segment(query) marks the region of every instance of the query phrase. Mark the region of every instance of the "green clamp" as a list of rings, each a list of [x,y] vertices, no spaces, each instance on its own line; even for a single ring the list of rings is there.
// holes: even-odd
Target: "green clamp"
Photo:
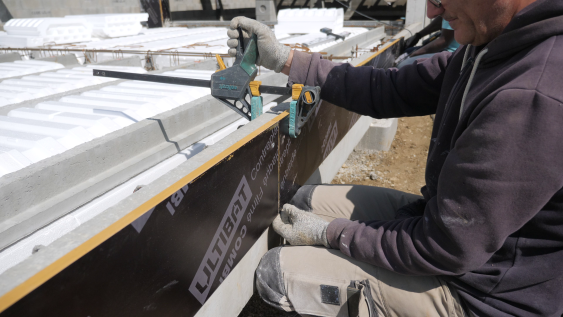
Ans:
[[[263,112],[263,100],[262,96],[253,96],[251,99],[251,120],[253,120],[259,117]]]
[[[297,138],[298,134],[297,132],[296,134],[296,129],[297,107],[297,100],[295,100],[290,102],[289,121],[288,133],[291,138]]]

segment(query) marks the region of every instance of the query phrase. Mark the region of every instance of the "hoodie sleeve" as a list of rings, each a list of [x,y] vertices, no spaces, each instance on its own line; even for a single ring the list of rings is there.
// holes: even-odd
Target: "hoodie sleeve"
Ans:
[[[456,141],[445,162],[439,179],[437,195],[428,201],[422,216],[390,221],[360,222],[341,219],[333,220],[328,226],[327,237],[331,246],[356,259],[403,274],[416,275],[458,275],[477,269],[487,262],[496,251],[500,249],[508,236],[513,234],[534,217],[563,186],[563,148],[560,143],[563,132],[563,109],[560,102],[535,91],[516,89],[502,91],[486,100],[472,113],[467,128]]]
[[[404,67],[400,70],[393,68],[387,70],[370,67],[354,67],[347,63],[339,64],[323,59],[319,53],[310,54],[295,51],[289,78],[289,84],[298,83],[321,87],[321,98],[335,105],[360,114],[378,118],[386,118],[435,114],[445,71],[452,53],[446,52],[440,53],[431,58]]]

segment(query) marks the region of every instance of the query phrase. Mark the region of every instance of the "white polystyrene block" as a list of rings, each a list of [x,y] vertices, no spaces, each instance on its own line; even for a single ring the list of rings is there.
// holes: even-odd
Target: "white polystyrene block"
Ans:
[[[42,109],[59,111],[90,114],[88,113],[100,114],[117,115],[135,122],[145,119],[154,115],[154,110],[146,105],[140,105],[137,107],[130,106],[122,104],[118,104],[108,105],[103,103],[97,104],[92,104],[78,103],[81,101],[73,102],[72,99],[65,101],[64,98],[59,101],[52,101],[39,103],[35,108]]]
[[[340,32],[343,28],[344,16],[344,10],[341,8],[320,9],[317,8],[313,9],[288,9],[280,10],[277,17],[278,22],[275,26],[275,33],[311,33],[318,32],[323,28],[328,28],[332,29],[334,33]]]
[[[67,150],[64,146],[57,142],[54,138],[43,135],[14,131],[0,129],[0,146],[12,148],[19,151],[31,161],[36,162],[57,154],[61,153]]]
[[[173,32],[183,30],[186,28],[176,27],[165,27],[163,28],[152,28],[150,29],[146,28],[142,28],[142,30],[138,33],[148,35],[152,34],[165,33]]]
[[[9,90],[4,86],[0,84],[0,99],[7,101],[5,102],[16,103],[21,102],[27,100],[32,99],[34,95],[32,93],[19,91],[17,90]]]
[[[28,61],[18,61],[6,63],[0,63],[0,78],[5,78],[10,77],[21,76],[34,73],[43,72],[47,71],[61,69],[65,67],[61,64],[53,62],[33,61],[26,60]]]
[[[53,86],[59,92],[71,90],[81,88],[77,81],[75,79],[65,78],[64,77],[60,78],[52,78],[41,76],[32,75],[34,76],[26,76],[22,78],[23,81],[27,81],[31,82],[44,84]]]
[[[150,92],[151,95],[156,96],[168,97],[172,99],[179,105],[184,104],[193,100],[193,97],[188,92],[179,90],[171,92],[172,91],[163,91],[156,89]],[[101,91],[114,92],[120,93],[135,94],[146,94],[148,90],[140,88],[122,87],[124,86],[110,86],[102,88],[101,87]]]
[[[148,19],[148,13],[127,13],[125,14],[102,14],[84,15],[66,16],[66,18],[78,18],[86,20],[93,26],[92,31],[92,35],[98,37],[108,37],[112,38],[115,37],[130,36],[138,34],[142,29],[141,22],[146,22]]]
[[[22,36],[18,36],[14,35],[14,36],[7,35],[0,37],[0,46],[5,47],[19,48],[32,47],[36,47],[44,45],[44,39],[41,37]]]
[[[166,109],[159,109],[154,105],[149,103],[145,103],[136,101],[120,100],[105,98],[101,98],[82,96],[67,96],[60,99],[60,101],[64,102],[87,105],[94,106],[97,108],[100,108],[104,106],[109,107],[119,108],[125,110],[132,110],[137,112],[137,110],[146,110],[149,116],[155,115],[165,110]]]
[[[81,126],[58,123],[32,120],[19,118],[0,116],[0,129],[31,133],[54,137],[65,147],[70,148],[91,140],[95,137],[93,135]]]
[[[52,93],[52,89],[48,87],[30,87],[11,84],[5,82],[1,82],[0,85],[0,90],[15,91],[23,92],[27,93],[33,98],[37,98],[46,96],[51,94]]]
[[[112,92],[97,90],[93,91],[88,91],[81,94],[81,96],[91,97],[96,99],[101,98],[129,101],[135,101],[152,104],[159,109],[170,110],[180,105],[180,104],[171,98],[164,96],[156,96],[151,94],[151,90],[147,90],[144,94],[135,94],[119,92]]]
[[[11,148],[4,147],[0,146],[0,177],[6,174],[13,172],[30,165],[33,163],[27,158],[18,151]]]
[[[48,101],[37,104],[34,108],[38,109],[51,110],[56,112],[67,113],[80,114],[97,115],[109,118],[121,127],[125,127],[135,123],[136,122],[143,119],[133,111],[113,108],[109,109],[98,109],[94,106],[86,105],[82,105],[53,101]]]
[[[67,113],[41,109],[31,108],[19,108],[13,110],[8,113],[8,117],[14,117],[55,122],[78,125],[82,126],[88,129],[95,127],[93,134],[99,136],[118,130],[121,127],[107,117],[85,114]]]
[[[90,41],[92,30],[92,26],[85,19],[63,18],[36,18],[34,19],[12,19],[4,24],[4,29],[9,33],[5,36],[0,37],[0,45],[9,46],[9,42],[18,39],[18,41],[27,40],[27,45],[19,47],[32,46],[39,46],[47,43],[60,44]]]

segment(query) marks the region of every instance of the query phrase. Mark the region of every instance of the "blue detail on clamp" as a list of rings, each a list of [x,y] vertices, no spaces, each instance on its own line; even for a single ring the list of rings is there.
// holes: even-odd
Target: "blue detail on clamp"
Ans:
[[[260,116],[263,112],[263,100],[262,96],[253,96],[251,99],[251,120],[253,120]]]
[[[290,102],[290,106],[289,123],[289,136],[293,138],[297,138],[296,129],[297,107],[297,100],[295,100]]]

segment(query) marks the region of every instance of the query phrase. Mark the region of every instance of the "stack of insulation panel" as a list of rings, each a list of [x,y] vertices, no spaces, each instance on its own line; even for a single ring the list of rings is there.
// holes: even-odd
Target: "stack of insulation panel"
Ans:
[[[0,36],[0,45],[11,47],[28,47],[41,46],[45,44],[57,44],[72,43],[90,41],[91,39],[92,28],[90,24],[83,19],[65,18],[38,18],[34,19],[12,19],[5,24],[4,27],[8,34],[4,36]]]
[[[38,75],[30,76],[25,76],[20,79],[8,79],[0,82],[0,107],[18,103],[24,101],[40,98],[68,91],[73,90],[117,80],[113,78],[99,77],[94,77],[92,73],[94,68],[99,69],[136,73],[146,73],[145,69],[138,67],[130,67],[98,65],[89,65],[86,67],[76,67],[72,69],[64,69],[54,72],[45,72]]]
[[[33,107],[24,107],[11,110],[7,116],[0,116],[0,176],[16,171],[28,165],[65,151],[93,139],[115,131],[139,121],[156,115],[209,94],[211,89],[176,85],[131,81],[125,81],[116,85],[104,87],[98,90],[86,91],[79,95],[64,96],[57,101],[40,102]],[[190,78],[210,79],[213,71],[179,69],[174,71],[166,72],[161,75]]]
[[[299,34],[320,32],[320,29],[324,28],[328,28],[332,29],[334,33],[338,33],[342,31],[344,22],[344,12],[342,8],[320,9],[314,8],[316,9],[288,9],[280,10],[277,17],[278,22],[275,26],[275,33],[282,33]]]
[[[148,13],[132,13],[130,14],[104,14],[82,15],[65,16],[68,18],[83,19],[92,25],[92,36],[97,37],[105,38],[109,37],[110,38],[137,35],[142,29],[141,22],[148,20]]]

